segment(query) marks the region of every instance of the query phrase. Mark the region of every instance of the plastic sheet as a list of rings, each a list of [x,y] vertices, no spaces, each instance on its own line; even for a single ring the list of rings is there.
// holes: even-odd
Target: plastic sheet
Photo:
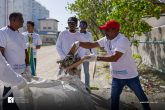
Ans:
[[[17,90],[15,87],[13,90],[13,94],[14,92],[15,99],[19,99],[17,100],[15,100],[20,109],[21,110],[65,110],[95,110],[95,108],[89,93],[86,90],[85,86],[80,80],[77,76],[63,75],[65,76],[61,76],[58,80],[48,80],[40,79],[37,81],[34,80],[28,84],[28,86],[21,90]]]

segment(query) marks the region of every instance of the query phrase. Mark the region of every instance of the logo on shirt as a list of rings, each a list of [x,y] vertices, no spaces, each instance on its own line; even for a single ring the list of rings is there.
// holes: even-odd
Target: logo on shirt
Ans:
[[[113,74],[128,74],[127,70],[113,70]]]
[[[15,64],[14,66],[13,64],[13,69],[25,69],[26,68],[26,64]]]

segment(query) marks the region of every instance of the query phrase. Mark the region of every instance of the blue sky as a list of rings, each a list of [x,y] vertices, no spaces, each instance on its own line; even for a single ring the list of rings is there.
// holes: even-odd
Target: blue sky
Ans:
[[[67,11],[65,7],[67,7],[67,3],[74,3],[75,0],[35,0],[39,2],[44,6],[50,11],[50,18],[53,18],[58,20],[59,21],[58,26],[58,30],[60,31],[64,30],[67,25],[67,20],[70,16],[74,16],[76,14],[71,14],[71,13],[68,9]]]

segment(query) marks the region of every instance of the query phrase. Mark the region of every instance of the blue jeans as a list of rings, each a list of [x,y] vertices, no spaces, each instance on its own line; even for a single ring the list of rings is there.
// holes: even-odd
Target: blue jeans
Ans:
[[[119,110],[119,105],[120,95],[122,91],[124,86],[126,85],[131,89],[133,90],[135,94],[138,98],[140,102],[148,102],[148,98],[147,97],[142,89],[142,88],[140,84],[140,83],[138,75],[137,77],[129,79],[119,79],[113,78],[112,81],[111,97],[111,110]],[[150,110],[150,108],[149,103],[142,103],[143,109],[144,110]]]
[[[89,62],[84,62],[83,65],[85,77],[85,85],[89,87],[90,80],[89,69]]]

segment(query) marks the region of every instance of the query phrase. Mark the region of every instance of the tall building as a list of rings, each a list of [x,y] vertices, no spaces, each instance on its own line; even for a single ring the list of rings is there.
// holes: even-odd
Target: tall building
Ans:
[[[58,33],[58,23],[59,21],[55,19],[49,18],[45,18],[43,19],[39,19],[39,33],[42,39],[43,45],[48,45],[55,44],[57,39]]]
[[[34,0],[0,0],[1,1],[0,6],[0,19],[1,17],[0,23],[0,27],[1,27],[5,26],[9,24],[9,20],[8,18],[10,14],[10,13],[15,12],[19,12],[23,14],[24,22],[25,22],[23,28],[22,32],[23,31],[26,29],[26,22],[30,20],[34,21],[36,25],[36,29],[37,31],[39,27],[39,23],[38,19],[44,18],[48,18],[49,16],[49,11],[39,3]]]
[[[0,19],[1,17],[0,24],[0,28],[6,25],[6,0],[1,0],[0,7]]]
[[[35,23],[35,30],[38,31],[39,29],[39,19],[48,18],[49,16],[49,11],[43,6],[39,3],[37,1],[33,0],[32,9],[32,18]]]

